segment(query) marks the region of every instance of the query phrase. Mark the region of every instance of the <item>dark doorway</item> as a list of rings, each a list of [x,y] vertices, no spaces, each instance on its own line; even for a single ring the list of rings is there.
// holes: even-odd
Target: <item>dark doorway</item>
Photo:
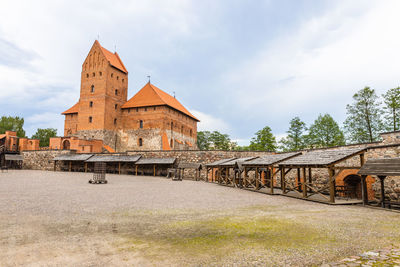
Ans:
[[[362,178],[358,175],[350,175],[346,177],[345,177],[343,181],[344,181],[344,187],[346,195],[346,197],[358,199],[362,199],[361,179]]]
[[[63,149],[65,150],[69,150],[70,148],[70,144],[69,140],[64,140],[63,145]]]

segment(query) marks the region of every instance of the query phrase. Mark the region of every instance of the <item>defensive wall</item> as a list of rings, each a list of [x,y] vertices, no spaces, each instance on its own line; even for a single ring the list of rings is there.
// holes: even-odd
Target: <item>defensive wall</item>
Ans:
[[[273,153],[274,152],[256,151],[219,151],[181,150],[161,151],[129,151],[125,154],[132,155],[140,154],[145,158],[177,158],[177,162],[189,162],[207,164],[218,160],[230,158],[257,157]],[[366,148],[365,160],[379,158],[395,158],[400,157],[400,131],[381,134],[382,141],[378,142],[359,144],[355,144],[329,148],[321,148],[312,150],[335,150],[355,148]],[[27,169],[44,170],[54,170],[54,165],[52,159],[57,155],[75,153],[75,150],[37,150],[35,151],[25,151],[21,152],[24,159],[23,168]],[[385,180],[385,190],[392,200],[400,200],[400,178],[396,177],[388,177]],[[316,183],[322,185],[327,183],[328,175],[327,169],[319,169],[312,174],[316,178]],[[337,185],[343,185],[347,176],[357,175],[358,169],[348,169],[342,171],[340,175],[336,178]],[[380,186],[373,177],[367,177],[368,191],[372,196],[380,190]],[[360,158],[357,156],[347,160],[340,165],[344,166],[360,166]],[[207,174],[204,168],[201,172],[201,176],[205,178]],[[294,171],[288,175],[293,179],[297,176]],[[301,152],[306,153],[311,150],[304,150]],[[279,185],[279,175],[276,183]]]

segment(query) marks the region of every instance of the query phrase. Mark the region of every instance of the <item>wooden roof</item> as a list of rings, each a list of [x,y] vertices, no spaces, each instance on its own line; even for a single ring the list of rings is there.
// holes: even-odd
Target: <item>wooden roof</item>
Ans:
[[[5,154],[5,160],[12,161],[23,161],[23,157],[22,155],[14,154]]]
[[[219,160],[211,163],[206,164],[207,167],[213,167],[218,166],[223,163],[228,162],[237,158],[228,158],[226,159]]]
[[[138,165],[171,165],[175,163],[176,159],[177,158],[141,158],[135,163]]]
[[[268,166],[279,163],[280,162],[287,159],[298,156],[302,154],[301,152],[291,152],[289,153],[275,154],[267,155],[253,159],[253,160],[246,161],[241,164],[244,166]]]
[[[133,162],[133,163],[138,161],[141,157],[141,155],[95,155],[87,160],[86,162]]]
[[[221,164],[218,165],[220,166],[227,167],[231,166],[235,166],[235,164],[244,163],[244,162],[252,160],[257,158],[259,157],[246,157],[242,158],[234,159],[233,160],[221,163]]]
[[[357,174],[364,175],[388,176],[400,176],[400,158],[393,158],[389,159],[372,159],[367,161],[361,168]]]
[[[306,153],[283,161],[278,164],[281,166],[304,167],[308,166],[321,167],[326,167],[337,163],[352,157],[356,155],[361,154],[367,150],[364,148],[362,149],[358,149],[326,150],[322,150],[310,151]]]
[[[174,109],[179,111],[197,121],[200,121],[196,117],[191,114],[178,100],[155,86],[149,82],[143,87],[143,88],[124,104],[122,105],[121,109],[127,108],[131,108],[153,106],[158,106],[165,105],[173,108]]]
[[[57,156],[52,160],[56,161],[85,161],[92,157],[94,155],[92,154],[64,154],[66,155],[61,155]]]

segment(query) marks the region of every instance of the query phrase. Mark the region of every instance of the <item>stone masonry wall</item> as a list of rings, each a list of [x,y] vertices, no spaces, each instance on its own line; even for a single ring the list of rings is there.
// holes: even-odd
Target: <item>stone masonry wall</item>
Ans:
[[[25,169],[42,170],[54,170],[54,163],[53,161],[54,157],[64,154],[69,154],[74,152],[70,150],[37,150],[35,151],[24,151],[20,153],[23,157],[23,168]]]

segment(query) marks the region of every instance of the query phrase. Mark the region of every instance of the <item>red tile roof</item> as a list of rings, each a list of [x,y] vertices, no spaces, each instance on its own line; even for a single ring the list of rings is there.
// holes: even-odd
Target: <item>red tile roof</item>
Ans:
[[[129,100],[121,108],[130,108],[141,107],[162,105],[166,105],[175,109],[183,113],[197,121],[200,121],[196,117],[191,114],[178,100],[150,83],[147,83],[144,87]]]
[[[72,114],[74,113],[78,113],[79,109],[79,102],[77,103],[69,109],[63,112],[62,115]]]
[[[113,53],[101,46],[99,42],[96,39],[95,43],[96,41],[99,45],[101,49],[101,50],[109,63],[109,64],[125,73],[129,73],[128,72],[119,56],[117,52]]]

